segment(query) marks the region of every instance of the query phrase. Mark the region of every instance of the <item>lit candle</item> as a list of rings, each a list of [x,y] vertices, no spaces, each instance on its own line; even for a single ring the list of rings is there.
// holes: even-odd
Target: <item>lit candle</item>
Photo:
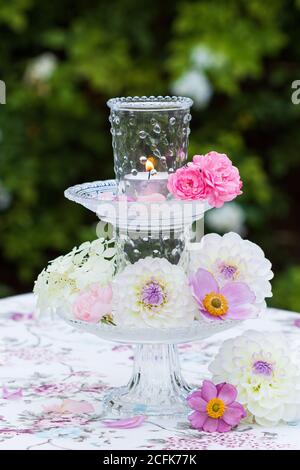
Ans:
[[[125,175],[126,194],[131,197],[147,196],[153,194],[159,194],[165,197],[168,195],[167,183],[168,179],[168,172],[161,172],[156,170],[157,162],[155,158],[149,155],[145,162],[145,171],[135,172]]]

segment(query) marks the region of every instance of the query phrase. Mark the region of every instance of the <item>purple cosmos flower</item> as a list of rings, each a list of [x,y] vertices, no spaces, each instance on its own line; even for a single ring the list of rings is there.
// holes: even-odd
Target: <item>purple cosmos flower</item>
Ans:
[[[220,289],[213,275],[209,272],[201,268],[200,269],[190,277],[190,285],[201,312],[206,318],[216,320],[233,319],[240,320],[255,316],[256,310],[254,303],[256,299],[254,294],[244,282],[229,282]]]
[[[187,397],[188,404],[191,409],[195,410],[190,414],[188,418],[192,426],[200,431],[211,432],[227,432],[237,425],[242,419],[246,417],[246,412],[243,406],[235,400],[237,396],[237,390],[233,385],[226,383],[222,383],[215,385],[210,381],[204,380],[201,389],[194,392]]]

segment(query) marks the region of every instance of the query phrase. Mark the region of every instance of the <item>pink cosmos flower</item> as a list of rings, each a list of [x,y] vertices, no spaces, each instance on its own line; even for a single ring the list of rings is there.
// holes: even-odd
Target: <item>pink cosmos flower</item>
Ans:
[[[188,396],[187,400],[189,407],[195,411],[190,414],[188,418],[192,426],[200,431],[211,432],[227,432],[237,425],[242,419],[246,417],[246,411],[242,405],[235,401],[237,394],[237,390],[233,385],[226,383],[222,383],[215,385],[210,380],[204,380],[201,388]]]
[[[214,277],[209,271],[199,268],[198,271],[190,276],[190,284],[194,296],[199,306],[200,311],[204,317],[214,320],[222,320],[231,319],[240,320],[255,316],[257,308],[254,304],[256,298],[254,294],[246,284],[242,282],[228,282],[224,287],[219,288],[218,284]]]
[[[237,168],[233,166],[231,160],[224,154],[212,151],[203,156],[201,155],[195,155],[193,158],[193,163],[201,170],[204,186],[209,188],[208,201],[211,206],[216,207],[221,207],[224,203],[232,200],[241,193],[242,182]]]
[[[189,164],[189,165],[178,169],[175,173],[169,175],[167,188],[177,199],[192,200],[196,200],[207,199],[210,188],[206,183],[200,171],[199,172],[199,167],[193,164]]]
[[[110,314],[112,310],[112,289],[110,284],[104,287],[99,286],[101,285],[94,284],[90,289],[79,294],[72,306],[73,313],[76,318],[80,320],[92,323],[96,323],[100,321],[104,316]]]

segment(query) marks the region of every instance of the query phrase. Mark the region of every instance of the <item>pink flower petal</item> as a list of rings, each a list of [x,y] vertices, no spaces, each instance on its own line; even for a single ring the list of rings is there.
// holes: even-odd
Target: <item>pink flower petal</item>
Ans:
[[[63,401],[62,406],[65,412],[74,413],[72,414],[92,413],[95,411],[94,406],[89,403],[85,401],[79,401],[68,399],[67,399]]]
[[[207,402],[213,398],[216,398],[217,396],[217,389],[215,385],[210,381],[206,380],[204,380],[203,383],[201,391],[202,391],[202,396]]]
[[[221,289],[221,293],[224,295],[228,302],[229,306],[229,310],[234,306],[238,306],[244,304],[253,303],[256,298],[254,294],[246,284],[242,282],[230,282]]]
[[[217,431],[221,433],[225,432],[229,432],[231,430],[231,426],[226,423],[221,419],[219,419]]]
[[[57,404],[55,404],[51,405],[43,406],[43,409],[44,413],[62,413],[62,409],[61,405]]]
[[[247,415],[246,411],[244,407],[244,406],[237,402],[234,402],[230,404],[230,408],[234,408],[239,410],[241,413],[242,418],[241,419],[245,418]]]
[[[107,427],[111,428],[126,429],[130,429],[138,427],[142,425],[146,418],[146,416],[140,415],[141,416],[136,416],[129,418],[111,421],[103,421],[103,424]]]
[[[64,399],[61,403],[51,405],[44,407],[44,412],[47,413],[66,414],[64,413],[79,414],[92,413],[95,411],[93,405],[85,401],[79,401],[67,399],[65,401]]]
[[[187,399],[189,407],[197,411],[201,411],[205,412],[206,410],[207,402],[202,398],[200,390],[196,392],[192,393]]]
[[[219,392],[223,386],[226,382],[221,382],[223,383],[216,384],[216,386],[218,394],[219,394]]]
[[[227,315],[217,316],[211,315],[210,313],[203,309],[200,309],[201,314],[206,318],[203,319],[208,319],[210,321],[222,321],[226,319],[227,319]]]
[[[211,273],[205,269],[199,268],[196,273],[192,274],[190,278],[190,284],[192,288],[194,295],[198,301],[202,304],[202,302],[206,294],[213,292],[217,292],[219,291],[217,282],[216,281]]]
[[[224,401],[225,404],[228,405],[235,401],[235,400],[237,396],[237,392],[236,388],[232,385],[227,383],[225,383],[222,387],[218,393],[218,398],[219,398]]]
[[[231,308],[228,312],[226,316],[229,319],[239,320],[243,320],[248,318],[252,318],[256,316],[257,316],[257,309],[254,305],[248,304],[244,304],[246,305],[235,306]]]
[[[235,407],[231,407],[230,404],[226,409],[222,417],[222,418],[225,422],[226,423],[232,426],[234,426],[238,424],[241,420],[243,416],[241,409]]]
[[[21,388],[14,390],[8,390],[4,385],[2,388],[2,398],[4,399],[11,400],[15,400],[19,399],[23,397],[23,392]]]
[[[217,419],[212,418],[208,417],[203,425],[203,431],[208,432],[216,432],[218,427],[218,424],[219,420]]]
[[[207,414],[201,412],[195,411],[189,415],[188,418],[193,428],[201,430],[204,423],[207,419]]]

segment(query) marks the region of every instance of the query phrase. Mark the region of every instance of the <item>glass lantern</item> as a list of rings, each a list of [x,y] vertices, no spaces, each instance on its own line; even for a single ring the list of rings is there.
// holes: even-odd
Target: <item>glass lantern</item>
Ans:
[[[190,131],[189,123],[191,119],[190,108],[193,103],[190,98],[182,97],[156,97],[115,98],[109,100],[112,141],[114,156],[114,167],[118,189],[118,194],[129,202],[136,202],[135,207],[139,213],[137,217],[131,216],[131,223],[124,226],[118,225],[116,234],[120,251],[126,256],[126,260],[132,263],[143,257],[149,256],[156,257],[163,257],[174,264],[178,263],[184,248],[186,235],[181,221],[175,220],[178,216],[182,219],[184,206],[174,201],[170,204],[172,197],[169,193],[167,185],[169,175],[187,163],[188,142]]]

